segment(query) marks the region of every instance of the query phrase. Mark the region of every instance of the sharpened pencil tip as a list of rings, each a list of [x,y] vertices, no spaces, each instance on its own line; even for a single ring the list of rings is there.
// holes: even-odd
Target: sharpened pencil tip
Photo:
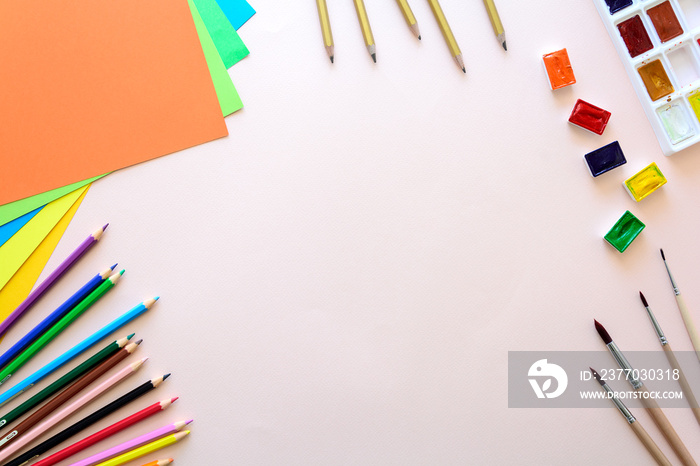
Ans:
[[[122,269],[119,273],[119,275],[123,275],[125,271],[125,269]]]
[[[179,399],[179,397],[177,396],[172,398],[171,398],[170,402],[173,403]]]
[[[467,74],[466,73],[466,70],[463,66],[462,69],[463,73]]]
[[[418,39],[418,40],[422,40],[421,36],[419,34]]]
[[[376,57],[376,53],[372,54],[371,55],[371,56],[373,60],[374,63],[378,62],[377,61]]]
[[[184,422],[186,422],[186,425],[188,425],[193,422],[193,419],[190,419]]]
[[[153,301],[158,301],[160,297],[158,296],[157,296],[153,298],[155,300]]]
[[[163,377],[163,380],[165,380],[170,377],[171,373],[167,373],[169,374],[165,374]]]
[[[507,47],[505,39],[502,44],[503,47],[505,51],[507,51]]]
[[[334,63],[334,56],[330,56],[329,59],[330,57],[330,62],[333,63]]]
[[[595,327],[601,338],[602,338],[606,345],[612,342],[612,339],[609,334],[603,326],[598,321],[594,319],[594,321]]]
[[[116,267],[118,264],[119,263],[116,263],[109,268],[113,271]]]
[[[140,345],[143,341],[143,339],[141,339],[135,342],[136,345]]]
[[[663,250],[664,249],[660,249],[660,251],[662,258],[665,261],[666,260],[665,257]]]
[[[109,223],[105,224],[102,228],[103,231],[107,230],[106,229],[109,225]]]
[[[135,334],[136,333],[133,333],[127,336],[128,341],[129,340],[131,340]]]
[[[641,291],[639,291],[639,295],[641,300],[642,301],[644,306],[647,307],[649,306],[645,297]]]

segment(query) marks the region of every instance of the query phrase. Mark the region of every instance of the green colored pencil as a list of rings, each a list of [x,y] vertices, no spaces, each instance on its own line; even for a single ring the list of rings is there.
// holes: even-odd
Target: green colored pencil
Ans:
[[[13,375],[16,370],[24,364],[61,332],[117,283],[124,270],[114,274],[107,279],[75,307],[48,330],[29,347],[0,372],[0,385],[6,382]]]
[[[0,428],[15,420],[53,395],[67,386],[114,354],[127,344],[135,334],[132,334],[111,343],[42,390],[38,393],[8,413],[0,419]]]

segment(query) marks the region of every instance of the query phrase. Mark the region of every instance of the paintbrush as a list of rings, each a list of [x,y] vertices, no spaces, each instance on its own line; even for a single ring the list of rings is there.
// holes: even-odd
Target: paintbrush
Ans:
[[[669,363],[673,369],[678,372],[678,380],[684,394],[688,401],[697,421],[700,425],[700,408],[690,386],[670,345],[652,311],[650,308],[646,299],[642,292],[639,291],[640,298],[645,308]]]
[[[624,404],[615,394],[614,392],[600,375],[594,369],[589,367],[593,376],[608,394],[608,398],[610,398],[620,412],[625,418],[633,431],[648,451],[659,465],[670,466],[670,462],[649,435]]]
[[[667,263],[663,249],[659,249],[670,280],[674,293],[677,305],[680,312],[692,344],[698,358],[700,361],[700,336],[699,336],[687,306],[671,273]]]
[[[640,397],[643,405],[679,458],[684,465],[696,465],[696,463],[673,427],[670,423],[661,409],[641,381],[635,377],[635,371],[610,336],[604,327],[596,320],[594,320],[596,330],[612,355],[620,367],[627,375],[627,379],[635,390],[639,392],[645,392]]]

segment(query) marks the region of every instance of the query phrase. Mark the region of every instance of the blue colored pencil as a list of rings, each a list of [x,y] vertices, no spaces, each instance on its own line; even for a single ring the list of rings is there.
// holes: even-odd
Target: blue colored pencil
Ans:
[[[99,341],[148,310],[159,298],[155,297],[144,301],[122,315],[68,351],[11,388],[0,394],[0,407],[20,394],[57,369]]]
[[[0,357],[0,369],[4,368],[7,364],[38,338],[42,334],[57,322],[100,285],[111,273],[117,264],[111,267],[98,274],[89,281],[28,333]]]

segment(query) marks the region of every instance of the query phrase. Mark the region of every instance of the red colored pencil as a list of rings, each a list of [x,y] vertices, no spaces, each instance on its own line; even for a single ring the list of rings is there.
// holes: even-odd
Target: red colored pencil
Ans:
[[[48,457],[33,464],[33,466],[46,466],[53,465],[87,448],[92,445],[105,439],[130,426],[144,419],[165,409],[178,399],[177,397],[171,399],[167,399],[153,404],[101,430],[63,449]]]

